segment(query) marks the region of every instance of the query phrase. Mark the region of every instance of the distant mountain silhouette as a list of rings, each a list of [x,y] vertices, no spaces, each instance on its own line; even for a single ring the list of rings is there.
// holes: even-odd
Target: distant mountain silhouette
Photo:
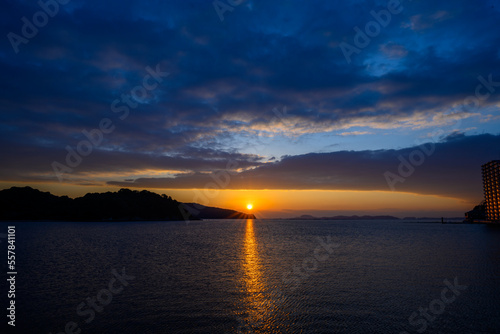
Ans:
[[[67,196],[57,196],[28,187],[12,187],[12,188],[0,191],[0,220],[44,220],[67,221],[160,221],[183,220],[254,218],[254,215],[248,215],[232,210],[207,207],[192,203],[188,205],[179,202],[166,195],[161,195],[144,190],[140,191],[125,189],[121,189],[117,192],[89,193],[81,197],[72,199]],[[190,208],[203,208],[199,212],[185,209]]]
[[[190,213],[194,217],[200,219],[255,219],[255,216],[252,214],[247,214],[243,213],[233,210],[205,206],[195,203],[185,203],[182,204],[186,211]]]
[[[290,220],[399,220],[399,218],[392,216],[368,216],[370,215],[359,216],[355,215],[351,216],[345,216],[341,215],[329,217],[316,217],[309,215],[303,215],[299,217],[289,218],[287,219]]]
[[[428,220],[441,221],[442,217],[405,217],[401,219],[404,220]],[[448,220],[463,220],[463,217],[444,217],[444,218]]]

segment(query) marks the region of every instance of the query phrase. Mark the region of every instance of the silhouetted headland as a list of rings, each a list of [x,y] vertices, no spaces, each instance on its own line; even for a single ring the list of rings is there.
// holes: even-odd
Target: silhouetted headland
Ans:
[[[185,210],[184,204],[173,199],[165,194],[161,195],[144,190],[140,191],[125,189],[121,189],[117,192],[89,193],[81,197],[72,199],[67,196],[58,196],[29,187],[14,187],[0,191],[0,220],[42,220],[65,221],[166,221],[212,219],[256,218],[252,215],[248,215],[232,210],[207,207],[196,215]]]
[[[186,211],[190,213],[192,217],[200,219],[255,219],[255,215],[251,214],[242,213],[234,210],[225,209],[221,208],[204,206],[196,203],[183,203],[182,205]]]

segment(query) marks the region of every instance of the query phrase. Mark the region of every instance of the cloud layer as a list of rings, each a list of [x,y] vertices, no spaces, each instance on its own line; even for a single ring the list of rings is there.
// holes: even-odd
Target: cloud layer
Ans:
[[[385,1],[246,1],[224,13],[222,22],[210,1],[193,0],[176,2],[112,1],[107,2],[75,0],[59,7],[58,12],[26,43],[19,44],[17,54],[7,36],[11,32],[23,37],[23,16],[33,22],[33,15],[42,9],[37,3],[6,0],[1,15],[0,26],[5,38],[0,47],[0,133],[2,159],[0,178],[4,181],[57,181],[52,166],[53,160],[65,164],[66,146],[75,148],[85,137],[81,131],[98,128],[102,119],[109,118],[115,127],[78,166],[65,176],[65,182],[108,182],[118,185],[130,185],[124,179],[134,180],[134,187],[204,187],[213,171],[227,169],[227,161],[236,161],[237,167],[229,188],[363,189],[388,189],[382,173],[397,169],[399,155],[409,154],[416,139],[449,126],[468,135],[436,144],[436,151],[406,182],[396,184],[396,190],[468,197],[468,186],[460,183],[466,178],[478,183],[477,166],[496,154],[500,96],[500,36],[498,32],[499,6],[488,0],[476,1],[402,2],[402,10],[347,63],[340,46],[342,42],[355,45],[356,26],[362,30],[373,18],[371,11],[379,13],[388,7]],[[133,94],[134,88],[143,84],[149,66],[170,73],[158,86],[143,95]],[[123,120],[113,107],[116,100],[129,109],[129,115]],[[474,155],[478,161],[462,162],[463,152]],[[358,151],[347,151],[344,146],[357,142]]]
[[[500,150],[492,150],[491,147],[500,147],[500,136],[484,135],[469,137],[459,134],[445,138],[439,143],[428,142],[414,147],[397,150],[355,151],[341,151],[329,153],[313,153],[304,155],[284,157],[281,161],[264,165],[235,174],[230,170],[215,172],[211,174],[202,174],[198,173],[179,175],[174,178],[140,178],[126,182],[109,182],[109,184],[129,187],[152,188],[208,188],[251,189],[302,189],[398,191],[466,199],[474,202],[482,199],[481,165],[491,160],[500,159]]]

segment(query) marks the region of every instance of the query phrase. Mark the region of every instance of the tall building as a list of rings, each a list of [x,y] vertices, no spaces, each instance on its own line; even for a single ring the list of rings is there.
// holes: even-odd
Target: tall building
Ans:
[[[486,163],[482,167],[483,187],[484,191],[486,211],[486,219],[494,221],[500,221],[500,193],[499,189],[500,185],[500,160],[497,160]]]

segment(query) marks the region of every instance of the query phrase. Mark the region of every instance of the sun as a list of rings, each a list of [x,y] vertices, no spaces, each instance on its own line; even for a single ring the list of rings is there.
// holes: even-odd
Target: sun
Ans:
[[[250,202],[249,205],[248,203],[246,207],[248,210],[252,210],[253,206]]]

